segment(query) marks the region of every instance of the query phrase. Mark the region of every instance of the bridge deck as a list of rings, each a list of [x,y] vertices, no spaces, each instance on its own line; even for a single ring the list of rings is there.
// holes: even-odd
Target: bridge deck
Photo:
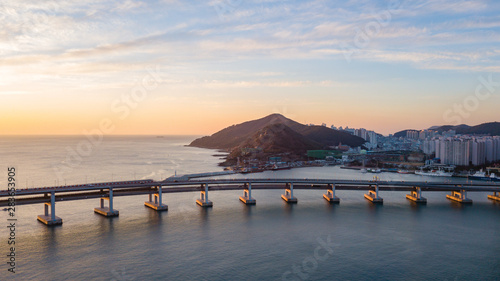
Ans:
[[[210,191],[237,190],[245,190],[245,184],[252,183],[252,189],[257,190],[285,189],[287,183],[293,183],[293,189],[310,190],[327,190],[331,184],[335,184],[336,190],[373,190],[377,184],[380,191],[410,191],[419,186],[422,191],[452,191],[465,190],[469,192],[500,192],[500,183],[476,183],[462,184],[446,182],[413,182],[349,180],[321,179],[217,179],[195,180],[176,180],[168,179],[164,181],[143,180],[97,183],[78,185],[17,189],[15,197],[17,205],[44,203],[50,201],[50,193],[55,192],[55,201],[67,201],[106,197],[109,188],[113,188],[113,196],[128,196],[146,194],[157,192],[156,186],[162,185],[162,193],[196,192],[201,191],[203,184],[208,184]],[[0,206],[7,206],[9,194],[7,190],[2,190],[0,194]]]

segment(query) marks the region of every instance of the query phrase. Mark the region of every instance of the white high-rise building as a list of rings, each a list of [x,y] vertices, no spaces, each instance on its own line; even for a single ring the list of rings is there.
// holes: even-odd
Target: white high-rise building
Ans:
[[[367,131],[367,134],[369,142],[374,146],[377,146],[378,144],[378,137],[376,132],[372,131]]]
[[[422,150],[425,154],[430,155],[436,153],[436,140],[424,140],[422,144]]]
[[[496,161],[500,160],[500,136],[496,136],[493,138],[495,143],[496,143],[496,157],[495,161]]]
[[[480,139],[475,139],[473,143],[472,144],[472,152],[471,159],[472,165],[476,166],[485,164],[486,161],[485,144],[484,140]]]
[[[442,164],[447,164],[461,166],[468,166],[470,157],[469,141],[466,139],[462,139],[448,138],[446,139],[440,139],[439,142],[433,142],[436,144],[436,156],[440,158]],[[439,149],[439,154],[437,153]]]
[[[460,166],[467,166],[471,164],[475,166],[482,165],[500,160],[500,136],[490,137],[455,136],[453,137],[442,137],[438,139],[427,140],[423,141],[421,148],[425,154],[430,155],[435,152],[435,157],[440,159],[442,164],[450,164]]]
[[[441,152],[440,150],[441,156],[440,154],[441,163],[446,164],[453,164],[453,160],[454,150],[453,142],[449,139],[447,139],[442,141],[440,146]]]
[[[453,155],[451,163],[444,163],[447,164],[451,164],[459,166],[468,166],[469,164],[470,155],[469,146],[469,142],[468,140],[460,139],[456,139],[451,142],[453,146]]]
[[[419,139],[424,140],[426,139],[426,131],[423,130],[419,132]]]
[[[408,130],[406,133],[406,138],[411,139],[418,139],[419,137],[419,132],[414,130]]]
[[[438,158],[440,157],[440,144],[441,140],[440,139],[436,139],[435,141],[434,139],[435,145],[434,144],[435,152],[435,157]]]
[[[484,140],[485,144],[485,153],[486,161],[490,163],[496,160],[496,146],[492,138],[489,138]]]

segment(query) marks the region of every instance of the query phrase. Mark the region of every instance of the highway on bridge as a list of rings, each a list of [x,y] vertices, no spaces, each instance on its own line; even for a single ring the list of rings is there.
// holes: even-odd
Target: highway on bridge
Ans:
[[[55,193],[55,201],[64,201],[106,197],[109,195],[109,189],[113,189],[113,196],[127,196],[158,193],[158,186],[162,186],[162,193],[197,192],[204,190],[204,184],[208,186],[208,191],[239,190],[244,190],[249,183],[254,190],[286,189],[288,184],[293,184],[293,189],[308,190],[328,190],[330,185],[334,185],[337,190],[373,190],[378,186],[379,191],[410,191],[418,187],[423,191],[455,191],[464,190],[470,192],[500,192],[500,184],[491,182],[459,184],[448,182],[393,181],[344,180],[332,179],[299,179],[295,178],[279,179],[229,179],[177,180],[170,178],[163,181],[145,180],[123,181],[95,183],[72,185],[16,189],[15,197],[16,205],[44,203],[50,201],[50,194]],[[0,206],[8,206],[10,196],[8,190],[1,190],[0,195]]]

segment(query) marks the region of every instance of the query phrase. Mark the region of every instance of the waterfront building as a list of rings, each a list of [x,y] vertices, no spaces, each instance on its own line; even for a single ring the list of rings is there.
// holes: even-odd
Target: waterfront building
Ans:
[[[496,161],[500,160],[500,136],[496,136],[493,138],[496,145],[495,144],[496,148]]]
[[[442,164],[447,164],[461,166],[475,165],[474,166],[482,165],[500,160],[500,136],[490,137],[476,137],[465,135],[460,136],[448,137],[442,137],[424,140],[420,148],[425,154],[430,155],[435,154],[435,158],[440,158]]]
[[[444,164],[452,164],[453,160],[453,145],[450,139],[445,139],[440,142],[440,153],[439,158],[441,159],[441,163]]]
[[[486,161],[491,163],[492,162],[496,160],[497,160],[497,146],[494,138],[487,138],[485,141],[485,151]]]
[[[481,139],[476,139],[472,144],[472,152],[471,161],[472,165],[476,166],[485,164],[486,160],[485,142]]]
[[[451,142],[453,146],[453,152],[452,161],[447,161],[452,163],[444,163],[446,164],[450,164],[460,166],[468,166],[469,164],[470,154],[469,145],[469,141],[464,139],[455,139]]]

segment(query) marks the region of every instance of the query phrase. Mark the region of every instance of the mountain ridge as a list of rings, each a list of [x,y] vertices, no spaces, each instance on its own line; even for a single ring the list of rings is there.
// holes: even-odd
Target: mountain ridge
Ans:
[[[475,134],[496,136],[500,136],[500,122],[495,121],[480,124],[479,125],[471,126],[464,124],[456,125],[452,125],[432,126],[427,130],[433,130],[437,131],[441,133],[445,131],[451,130],[455,130],[457,134]],[[405,137],[407,131],[421,131],[419,130],[411,129],[407,129],[395,133],[393,137]]]

